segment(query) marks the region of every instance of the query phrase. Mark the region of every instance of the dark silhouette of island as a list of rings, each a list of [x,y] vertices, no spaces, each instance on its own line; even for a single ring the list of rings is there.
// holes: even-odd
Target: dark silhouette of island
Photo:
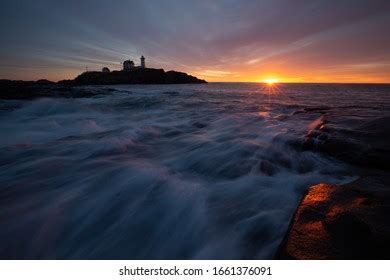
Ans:
[[[132,60],[125,60],[122,64],[123,68],[119,71],[112,71],[107,67],[102,68],[101,72],[95,71],[87,71],[78,76],[73,80],[65,80],[58,82],[59,84],[82,85],[105,85],[128,84],[182,84],[203,83],[207,82],[182,72],[172,71],[165,72],[163,69],[147,68],[146,65],[146,58],[142,55],[140,59],[140,65],[136,66]]]
[[[111,71],[107,67],[103,67],[101,71],[87,71],[81,74],[72,80],[62,80],[56,83],[44,79],[36,81],[22,81],[0,80],[0,99],[27,99],[43,97],[63,97],[72,98],[93,96],[93,95],[110,93],[110,89],[91,89],[79,87],[87,85],[114,85],[137,84],[196,84],[207,83],[206,81],[182,72],[172,71],[165,72],[163,69],[147,68],[145,62],[144,56],[142,56],[140,66],[135,66],[133,61],[129,60],[123,61],[123,70]]]
[[[163,69],[145,68],[135,68],[127,71],[114,71],[110,72],[106,71],[98,72],[97,71],[91,72],[85,72],[78,76],[73,80],[67,80],[59,81],[58,84],[81,85],[105,85],[128,84],[182,84],[205,83],[207,82],[182,72],[170,71],[165,72]]]

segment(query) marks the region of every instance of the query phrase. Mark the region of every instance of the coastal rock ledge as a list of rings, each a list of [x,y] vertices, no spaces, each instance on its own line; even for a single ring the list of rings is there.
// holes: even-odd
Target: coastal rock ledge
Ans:
[[[310,259],[314,260],[325,259],[389,259],[390,255],[390,202],[389,177],[383,176],[366,177],[344,185],[319,184],[310,187],[296,211],[286,235],[276,255],[276,259]]]

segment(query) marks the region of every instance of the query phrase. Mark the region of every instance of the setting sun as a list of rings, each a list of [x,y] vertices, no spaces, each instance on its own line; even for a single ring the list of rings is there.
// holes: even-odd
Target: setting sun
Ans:
[[[267,85],[272,85],[278,82],[280,80],[276,79],[266,79],[264,80],[263,81],[263,82],[269,84]]]

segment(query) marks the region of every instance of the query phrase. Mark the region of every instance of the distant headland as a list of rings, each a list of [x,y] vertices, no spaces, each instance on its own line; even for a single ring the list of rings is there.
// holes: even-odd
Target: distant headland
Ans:
[[[109,85],[132,84],[194,84],[207,83],[206,81],[182,72],[172,71],[164,71],[164,69],[146,68],[145,56],[142,56],[140,65],[136,67],[132,60],[126,60],[122,63],[123,69],[112,71],[107,67],[103,67],[101,71],[87,71],[79,75],[74,80],[61,80],[56,83],[47,80],[29,81],[24,81],[0,80],[0,99],[24,99],[51,96],[49,97],[58,96],[74,97],[80,95],[80,89],[74,89],[78,86],[89,85]],[[89,94],[84,92],[81,95]]]

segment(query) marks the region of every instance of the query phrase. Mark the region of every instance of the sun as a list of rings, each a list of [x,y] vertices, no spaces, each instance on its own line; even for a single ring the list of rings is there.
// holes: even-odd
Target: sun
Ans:
[[[272,85],[278,82],[280,80],[277,79],[272,78],[268,79],[264,79],[263,82],[269,85]]]

